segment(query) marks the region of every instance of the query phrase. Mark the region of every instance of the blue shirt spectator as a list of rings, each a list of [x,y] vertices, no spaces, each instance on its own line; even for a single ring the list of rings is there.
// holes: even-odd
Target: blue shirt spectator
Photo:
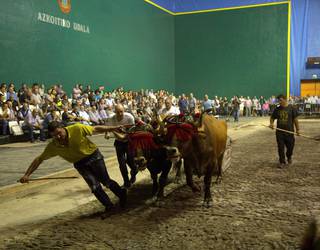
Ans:
[[[179,99],[178,104],[180,112],[181,113],[187,113],[188,111],[188,101],[185,95],[186,94],[182,94],[181,98]]]
[[[205,94],[204,99],[202,104],[204,112],[205,111],[210,110],[214,107],[213,106],[212,100],[209,99],[207,94],[206,96]]]

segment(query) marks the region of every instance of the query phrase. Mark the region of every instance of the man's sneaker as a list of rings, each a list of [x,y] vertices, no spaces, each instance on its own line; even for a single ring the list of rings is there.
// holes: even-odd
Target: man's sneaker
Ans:
[[[121,192],[121,194],[119,198],[120,199],[119,203],[121,208],[124,208],[126,206],[127,200],[127,191],[126,189],[122,189]]]
[[[288,162],[289,165],[292,164],[292,159],[290,158],[289,157]]]
[[[285,168],[285,163],[279,163],[278,168],[281,169]]]

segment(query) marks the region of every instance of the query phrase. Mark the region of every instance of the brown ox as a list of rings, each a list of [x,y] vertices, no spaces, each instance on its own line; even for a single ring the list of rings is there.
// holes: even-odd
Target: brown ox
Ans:
[[[171,122],[168,118],[167,133],[167,139],[170,144],[177,147],[184,161],[184,166],[186,177],[187,185],[189,185],[193,191],[200,191],[200,187],[193,182],[193,174],[195,173],[199,176],[204,176],[204,200],[203,204],[208,207],[212,205],[212,198],[210,189],[211,185],[212,175],[217,173],[217,181],[221,177],[223,156],[226,148],[227,136],[227,126],[226,122],[218,120],[213,116],[205,113],[201,117],[198,125],[194,126],[189,123],[177,123]]]

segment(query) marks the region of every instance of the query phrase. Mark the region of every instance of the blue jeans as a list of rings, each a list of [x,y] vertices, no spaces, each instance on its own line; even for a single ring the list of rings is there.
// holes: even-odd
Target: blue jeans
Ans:
[[[240,111],[239,109],[235,109],[234,111],[233,109],[233,113],[234,121],[237,122],[239,121]]]
[[[7,135],[8,134],[8,130],[9,124],[7,120],[0,120],[2,124],[2,135]]]
[[[110,178],[105,165],[104,159],[98,148],[94,153],[87,157],[75,163],[74,162],[74,166],[86,182],[95,196],[105,207],[109,207],[113,205],[109,197],[105,192],[102,187],[100,183],[109,188],[116,196],[121,197],[122,190],[118,183]]]
[[[124,185],[130,185],[130,183],[128,175],[127,164],[131,170],[131,177],[135,177],[135,176],[137,173],[137,168],[134,163],[133,161],[133,157],[129,154],[128,149],[128,142],[124,142],[117,140],[115,140],[114,145],[116,150],[120,171],[124,181]]]
[[[33,142],[34,140],[34,132],[35,128],[34,127],[30,125],[26,125],[25,127],[24,125],[24,129],[28,131],[30,140],[31,141]],[[45,135],[44,130],[41,126],[40,131],[40,140],[45,140]]]

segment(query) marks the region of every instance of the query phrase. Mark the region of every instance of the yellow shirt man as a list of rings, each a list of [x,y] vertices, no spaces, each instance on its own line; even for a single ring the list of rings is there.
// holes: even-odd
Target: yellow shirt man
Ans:
[[[119,129],[119,126],[100,126],[92,127],[78,123],[64,128],[60,123],[53,121],[48,126],[48,131],[53,138],[53,139],[47,146],[42,154],[35,158],[20,181],[22,183],[28,182],[30,176],[39,166],[43,161],[56,156],[59,156],[71,163],[73,163],[77,170],[87,183],[92,192],[101,203],[105,206],[105,210],[108,211],[113,208],[113,204],[108,196],[102,188],[101,184],[109,188],[115,195],[119,197],[121,207],[125,206],[126,202],[126,190],[121,188],[118,183],[111,179],[107,171],[103,157],[96,145],[87,138],[87,136],[91,136],[94,132],[103,133]]]
[[[59,156],[71,163],[77,162],[84,158],[89,156],[97,150],[97,146],[86,137],[93,135],[94,128],[90,126],[78,123],[70,126],[66,127],[65,128],[67,132],[67,141],[68,141],[67,145],[62,145],[54,139],[48,144],[44,151],[40,156],[40,160],[46,160],[55,156]]]

